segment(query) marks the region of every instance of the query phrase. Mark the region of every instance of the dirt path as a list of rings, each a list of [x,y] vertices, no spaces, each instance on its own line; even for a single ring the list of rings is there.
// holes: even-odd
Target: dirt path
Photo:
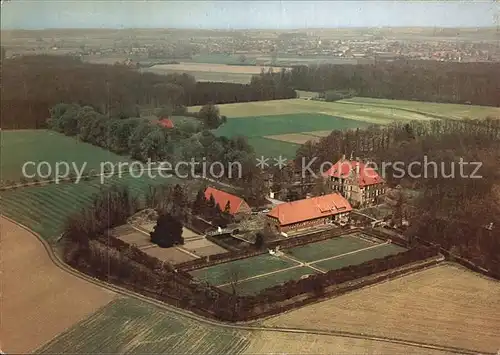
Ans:
[[[95,311],[109,302],[115,297],[115,293],[84,281],[73,276],[60,269],[52,262],[42,244],[34,235],[2,217],[0,217],[0,267],[1,281],[0,285],[1,303],[0,335],[2,350],[7,353],[27,353],[33,351],[77,322],[82,320]]]

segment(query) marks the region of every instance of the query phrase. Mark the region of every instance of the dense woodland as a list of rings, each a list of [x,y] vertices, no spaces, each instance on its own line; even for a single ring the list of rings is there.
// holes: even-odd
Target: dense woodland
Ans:
[[[322,162],[336,162],[340,157],[341,152],[353,153],[353,156],[376,163],[381,168],[383,162],[399,162],[406,172],[404,177],[400,169],[388,167],[383,174],[390,186],[394,187],[399,184],[421,192],[420,197],[411,202],[408,218],[412,224],[406,233],[439,244],[446,249],[464,257],[483,267],[500,272],[500,120],[491,118],[483,120],[438,120],[426,122],[395,123],[384,127],[376,126],[367,129],[347,132],[335,131],[315,144],[309,143],[300,148],[295,163],[298,169],[302,166],[302,158],[307,162],[314,157],[319,157],[312,165],[312,171],[318,171]],[[422,168],[411,169],[413,176],[409,176],[407,168],[412,162],[420,162],[424,165],[424,157],[430,162],[436,162],[438,166],[430,165],[425,176]],[[460,172],[460,158],[464,162],[481,162],[480,169],[476,172],[476,165],[465,164]],[[482,177],[472,179],[473,175]],[[291,175],[285,174],[285,178]]]
[[[100,113],[111,117],[126,118],[139,116],[139,108],[169,105],[181,111],[184,106],[293,98],[297,96],[294,89],[317,91],[348,92],[367,97],[475,104],[479,105],[500,106],[500,63],[461,63],[426,61],[410,61],[378,62],[373,65],[336,65],[298,66],[289,71],[282,70],[275,73],[266,72],[253,76],[250,84],[217,83],[197,82],[192,76],[185,74],[160,75],[142,72],[120,65],[102,65],[85,63],[77,58],[57,56],[37,55],[2,60],[2,81],[1,94],[2,128],[41,128],[45,126],[48,110],[57,103],[65,102],[91,106]]]
[[[1,94],[2,129],[43,128],[50,108],[59,103],[64,102],[90,106],[103,115],[120,118],[139,117],[139,108],[148,107],[155,108],[168,105],[180,110],[184,106],[266,100],[296,98],[295,91],[281,83],[278,77],[268,74],[256,77],[250,85],[227,83],[197,83],[193,76],[182,74],[159,75],[151,73],[144,73],[119,65],[104,65],[85,63],[78,58],[58,56],[39,55],[6,59],[1,62],[2,81]]]
[[[207,105],[200,110],[199,119],[204,122],[199,130],[185,130],[181,128],[166,128],[148,119],[142,118],[127,118],[123,119],[108,117],[98,112],[89,106],[81,106],[74,104],[59,104],[50,109],[49,128],[69,136],[73,136],[83,141],[144,162],[164,162],[169,163],[171,168],[175,169],[177,163],[194,161],[198,163],[194,168],[195,175],[204,176],[229,181],[235,185],[243,187],[242,196],[250,203],[259,205],[263,201],[265,192],[262,177],[254,163],[255,159],[253,150],[244,137],[227,138],[223,136],[218,138],[208,130],[203,128],[212,121],[221,122],[216,108],[211,105]],[[177,171],[173,170],[171,174],[185,175],[189,178],[193,178],[191,166],[179,166]],[[220,162],[224,167],[214,165],[214,170],[209,170],[212,162]],[[241,167],[229,168],[233,162],[239,162]],[[204,169],[202,162],[206,162]]]
[[[377,98],[410,100],[481,105],[500,107],[500,63],[466,63],[427,61],[410,61],[402,60],[391,62],[378,62],[372,65],[334,65],[300,66],[293,68],[289,81],[291,86],[298,90],[318,91],[333,90],[344,91],[353,90],[360,96]]]

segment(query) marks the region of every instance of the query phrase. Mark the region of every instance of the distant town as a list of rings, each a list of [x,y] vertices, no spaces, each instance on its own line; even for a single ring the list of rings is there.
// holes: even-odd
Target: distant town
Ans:
[[[7,56],[15,57],[22,54],[43,52],[106,58],[117,56],[136,61],[152,59],[168,61],[184,61],[200,55],[216,55],[237,56],[236,62],[247,65],[294,64],[308,63],[312,59],[316,62],[325,62],[363,64],[375,61],[387,61],[399,59],[469,62],[500,61],[500,47],[498,37],[494,29],[486,30],[487,36],[479,37],[476,33],[450,29],[430,30],[424,33],[409,30],[377,31],[363,32],[361,28],[352,33],[323,30],[271,31],[207,31],[203,32],[187,30],[139,30],[139,33],[129,34],[128,30],[103,32],[102,41],[96,41],[96,37],[84,36],[61,36],[57,30],[41,31],[27,49],[26,44],[9,43],[9,32],[4,33],[2,40],[8,51]],[[110,40],[120,35],[119,40]],[[72,30],[76,35],[78,30]]]

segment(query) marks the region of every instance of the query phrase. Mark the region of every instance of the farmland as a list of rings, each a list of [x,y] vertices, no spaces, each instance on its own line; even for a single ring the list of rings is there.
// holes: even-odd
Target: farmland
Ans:
[[[281,100],[227,104],[219,105],[221,113],[229,118],[304,113],[318,113],[366,122],[383,124],[398,120],[404,120],[419,119],[428,120],[433,118],[437,115],[443,118],[484,118],[489,115],[500,116],[500,108],[484,106],[450,104],[426,102],[361,98],[353,98],[332,102],[298,99]],[[199,111],[200,106],[193,106],[188,109],[193,112]]]
[[[321,137],[325,137],[333,130],[362,128],[372,124],[386,124],[397,121],[443,119],[484,118],[491,116],[500,116],[500,108],[469,105],[445,104],[396,100],[389,100],[362,98],[354,98],[333,102],[299,99],[280,100],[226,104],[219,105],[220,113],[228,117],[228,122],[215,130],[215,135],[232,137],[238,135],[246,136],[258,155],[293,157],[300,145],[310,140],[315,142]],[[190,112],[199,112],[200,106],[189,107]]]
[[[244,63],[239,55],[211,54],[194,55],[190,60],[185,60],[177,64],[157,64],[141,70],[158,74],[181,73],[186,73],[194,76],[197,81],[203,81],[226,82],[246,84],[250,83],[252,75],[259,74],[261,69],[268,70],[273,61],[271,56],[267,56],[246,54]],[[363,59],[362,60],[314,56],[310,57],[300,56],[278,57],[272,70],[279,71],[283,67],[291,67],[295,65],[301,65],[325,63],[340,64],[355,64],[359,62],[371,62],[371,60]],[[116,58],[102,59],[88,59],[94,62],[101,62],[112,64],[119,60],[123,60],[123,58]]]
[[[348,354],[357,354],[368,351],[374,354],[401,353],[408,354],[422,354],[423,349],[394,343],[329,335],[295,334],[267,331],[229,329],[207,324],[127,298],[121,298],[98,311],[87,319],[72,327],[36,351],[43,354],[64,353],[80,354],[93,353],[153,353],[200,354],[262,354],[285,353],[315,354],[337,352]],[[424,353],[435,355],[448,353],[426,349]]]
[[[236,354],[242,352],[248,345],[248,333],[204,324],[170,312],[161,310],[136,300],[125,298],[115,301],[79,324],[73,327],[45,346],[36,353],[54,354],[59,353],[85,354],[98,353],[134,353],[143,354],[164,353],[191,354]]]
[[[246,136],[258,155],[273,156],[277,156],[282,155],[288,158],[293,158],[299,146],[309,140],[317,140],[318,136],[313,135],[315,131],[321,132],[317,134],[323,134],[324,130],[343,129],[348,129],[366,126],[367,124],[362,122],[341,118],[319,113],[304,113],[298,114],[291,114],[260,116],[230,118],[227,123],[218,128],[215,132],[216,135],[231,137],[240,135]],[[292,134],[300,134],[300,136],[289,136]],[[297,132],[309,132],[306,134],[301,134]]]
[[[297,113],[299,114],[292,114],[242,117],[229,119],[228,122],[217,129],[216,134],[220,136],[228,136],[245,135],[251,137],[277,135],[302,132],[319,131],[338,129],[340,130],[347,129],[351,129],[368,125],[356,121],[323,114]]]
[[[394,354],[417,355],[427,354],[428,355],[436,355],[455,354],[455,353],[421,348],[394,343],[347,337],[318,335],[312,334],[293,334],[270,332],[254,332],[249,346],[244,353],[249,355],[260,354],[306,354],[310,355],[327,354],[351,354],[355,355],[364,354],[375,354],[379,355]]]
[[[101,148],[77,140],[52,131],[44,130],[21,130],[17,131],[4,131],[0,132],[1,142],[0,159],[2,163],[1,180],[9,180],[18,181],[22,176],[22,167],[25,162],[32,162],[36,163],[47,162],[54,168],[56,162],[62,162],[75,163],[79,170],[85,162],[84,172],[89,172],[92,170],[99,171],[101,162],[109,162],[116,163],[122,161],[131,161],[124,157],[120,156]],[[27,173],[34,174],[36,169],[32,166],[27,166]],[[48,171],[42,169],[44,175]],[[54,177],[54,170],[50,177]]]
[[[89,315],[112,300],[116,296],[112,292],[102,289],[97,286],[77,278],[56,267],[48,256],[43,246],[34,235],[2,217],[1,222],[2,256],[0,266],[0,271],[2,275],[2,320],[1,324],[2,344],[2,350],[11,353],[23,354],[31,352],[74,324],[84,319]]]
[[[142,70],[158,74],[181,73],[186,73],[194,76],[197,81],[203,81],[226,82],[246,84],[250,83],[251,77],[260,73],[261,69],[268,70],[269,67],[250,65],[235,65],[236,63],[229,64],[211,63],[189,62],[182,62],[179,64],[159,64]]]
[[[209,267],[196,270],[190,272],[192,276],[217,286],[228,292],[232,292],[233,288],[240,294],[248,295],[257,293],[267,288],[292,280],[296,280],[320,272],[322,273],[352,265],[356,265],[374,259],[396,254],[405,251],[404,248],[377,240],[366,240],[363,235],[351,234],[308,244],[304,246],[283,250],[281,255],[274,256],[266,253],[256,256],[224,263]]]
[[[462,119],[466,118],[477,119],[482,119],[488,116],[500,117],[500,108],[485,106],[467,105],[427,102],[423,102],[400,100],[378,99],[358,97],[342,101],[342,102],[372,106],[380,106],[389,108],[411,110],[417,111],[424,114],[439,116],[445,118]]]
[[[373,335],[394,337],[402,339],[460,347],[486,352],[496,352],[500,346],[498,339],[500,332],[500,284],[454,264],[444,264],[393,280],[358,290],[342,296],[312,305],[266,320],[264,324],[270,326],[297,327],[307,323],[309,329],[326,329],[359,332]]]
[[[88,181],[83,181],[77,184],[71,183],[54,184],[4,191],[0,193],[0,205],[3,214],[27,226],[49,241],[55,240],[61,232],[65,222],[69,215],[80,210],[89,204],[95,195],[103,188],[116,184],[120,186],[128,186],[132,192],[140,196],[145,193],[150,185],[158,185],[175,182],[175,179],[152,178],[146,175],[140,178],[135,178],[129,175],[107,179],[101,184],[100,178],[94,178]]]

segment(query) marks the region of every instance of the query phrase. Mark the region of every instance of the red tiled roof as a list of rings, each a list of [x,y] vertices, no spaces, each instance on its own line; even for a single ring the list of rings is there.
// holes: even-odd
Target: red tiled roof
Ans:
[[[167,118],[163,118],[159,120],[159,124],[164,127],[167,128],[173,128],[174,126],[173,121],[171,119]]]
[[[352,211],[352,208],[348,201],[341,195],[336,193],[326,195],[280,204],[273,208],[267,215],[278,219],[281,225],[287,225],[318,218],[331,216],[340,213]]]
[[[230,206],[230,214],[234,215],[235,213],[239,212],[241,205],[247,203],[243,199],[239,197],[214,188],[209,186],[205,191],[205,197],[207,200],[210,199],[210,195],[213,195],[215,202],[218,203],[223,212],[229,200]]]
[[[358,183],[360,187],[363,187],[376,184],[383,183],[384,181],[374,169],[368,166],[361,162],[355,161],[343,160],[345,161],[339,160],[336,164],[331,167],[328,171],[323,174],[323,176],[327,176],[345,179],[351,175],[356,173],[356,168],[359,164],[359,172]]]

